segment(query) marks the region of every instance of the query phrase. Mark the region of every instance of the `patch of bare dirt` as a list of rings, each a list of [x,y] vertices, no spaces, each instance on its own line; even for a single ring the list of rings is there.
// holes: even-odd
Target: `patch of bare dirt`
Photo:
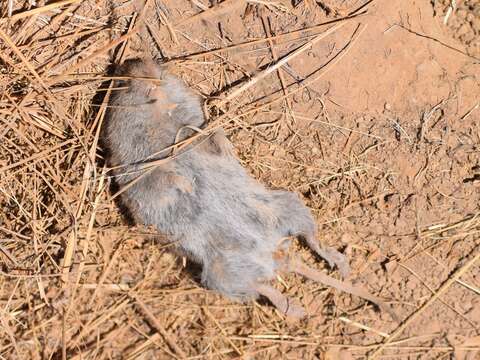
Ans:
[[[144,359],[173,358],[440,359],[473,359],[479,352],[480,296],[479,246],[480,242],[480,80],[478,5],[476,1],[458,1],[447,18],[450,1],[415,0],[410,2],[368,1],[216,1],[194,0],[98,1],[52,2],[7,1],[0,4],[0,246],[0,356],[9,359]],[[353,272],[349,279],[389,302],[400,318],[400,324],[362,300],[292,275],[283,276],[277,288],[299,300],[311,315],[302,322],[291,322],[267,303],[237,304],[199,286],[196,271],[155,243],[153,230],[131,225],[115,204],[98,137],[108,97],[109,68],[123,59],[146,55],[165,62],[205,99],[210,126],[224,126],[241,160],[254,176],[269,187],[286,189],[300,193],[317,218],[321,241],[348,254]],[[310,40],[316,43],[261,80],[261,74]],[[315,263],[308,251],[297,245],[296,249],[307,262]],[[259,80],[243,91],[238,90],[252,78]],[[317,261],[318,269],[330,271],[323,262]],[[357,10],[355,18],[338,20]],[[335,25],[328,36],[316,38]]]
[[[461,42],[465,47],[467,53],[478,58],[480,54],[480,45],[478,39],[480,35],[480,2],[473,0],[451,1],[445,0],[440,1],[433,1],[436,16],[441,19],[442,23],[447,26],[450,32],[451,36]]]

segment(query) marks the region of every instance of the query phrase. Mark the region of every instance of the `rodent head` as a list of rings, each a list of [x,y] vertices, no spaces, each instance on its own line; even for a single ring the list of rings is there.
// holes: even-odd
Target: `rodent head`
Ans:
[[[151,90],[157,88],[165,74],[164,68],[160,66],[150,59],[131,59],[126,61],[120,66],[115,69],[114,76],[119,78],[116,83],[118,87],[128,87],[127,91],[148,96]]]
[[[168,72],[167,65],[158,64],[151,60],[136,59],[127,61],[116,69],[115,91],[111,94],[108,127],[111,134],[110,139],[119,138],[118,142],[132,143],[125,149],[143,153],[138,157],[155,153],[193,134],[193,130],[184,127],[188,126],[199,127],[204,123],[204,118],[200,97],[187,87],[181,79]]]

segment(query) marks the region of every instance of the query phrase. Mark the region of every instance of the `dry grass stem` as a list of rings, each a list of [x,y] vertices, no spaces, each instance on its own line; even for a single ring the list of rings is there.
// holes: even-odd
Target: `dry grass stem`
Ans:
[[[345,2],[305,0],[125,0],[109,2],[102,0],[3,0],[0,9],[0,359],[140,359],[355,358],[410,357],[426,359],[475,358],[478,346],[480,200],[479,135],[479,58],[478,7],[475,1],[394,2],[366,0]],[[174,253],[179,243],[151,227],[133,223],[120,195],[144,176],[204,145],[218,130],[225,131],[243,168],[268,189],[294,191],[311,210],[316,220],[319,243],[345,253],[353,273],[343,281],[336,280],[339,271],[293,240],[288,255],[302,262],[295,271],[279,273],[274,285],[262,280],[259,300],[240,304],[201,286],[201,268]],[[109,168],[103,131],[113,93],[129,90],[129,79],[162,85],[162,79],[114,75],[116,67],[136,57],[154,58],[186,83],[204,102],[205,127],[185,127],[193,136],[147,156],[142,162]],[[364,299],[391,306],[402,322],[397,323]],[[134,181],[119,188],[118,178],[129,174]],[[195,179],[194,192],[201,188],[201,179]],[[118,111],[133,109],[119,104]]]

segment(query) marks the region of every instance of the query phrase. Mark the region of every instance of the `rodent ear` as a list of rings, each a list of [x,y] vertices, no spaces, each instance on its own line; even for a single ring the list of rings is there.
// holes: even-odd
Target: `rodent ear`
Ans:
[[[221,156],[233,156],[233,147],[229,140],[226,137],[223,129],[219,129],[213,133],[204,141],[200,145],[201,149],[211,154]]]

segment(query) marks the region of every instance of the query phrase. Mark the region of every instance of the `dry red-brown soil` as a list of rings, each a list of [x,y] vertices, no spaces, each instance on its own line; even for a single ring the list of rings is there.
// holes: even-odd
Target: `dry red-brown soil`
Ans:
[[[480,24],[480,2],[476,1],[256,0],[18,1],[2,0],[0,10],[0,359],[467,359],[480,359]],[[287,318],[266,302],[238,304],[200,286],[192,267],[153,240],[151,229],[130,225],[116,206],[98,139],[110,90],[109,68],[138,55],[171,63],[171,68],[205,99],[210,128],[223,125],[245,167],[267,187],[297,191],[315,214],[321,242],[347,254],[353,271],[347,280],[364,287],[390,304],[400,319],[396,321],[366,301],[293,275],[284,274],[275,286],[304,305],[310,316],[298,322]],[[337,278],[338,274],[297,244],[294,250],[307,262]],[[289,60],[264,77],[262,73],[283,59]]]

